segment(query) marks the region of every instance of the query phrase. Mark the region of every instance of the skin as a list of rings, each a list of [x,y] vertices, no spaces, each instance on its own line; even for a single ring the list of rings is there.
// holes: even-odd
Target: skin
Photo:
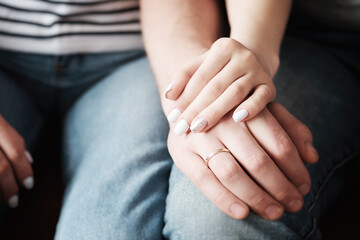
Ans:
[[[302,196],[308,193],[311,183],[309,175],[303,163],[315,163],[319,157],[312,146],[312,136],[308,128],[279,105],[272,104],[246,123],[235,123],[231,117],[233,111],[222,117],[216,125],[204,133],[176,136],[173,132],[174,125],[171,125],[168,140],[169,151],[175,163],[189,178],[217,207],[230,216],[239,219],[246,218],[250,209],[266,219],[275,220],[281,217],[284,211],[295,212],[301,209],[303,202]],[[180,0],[169,1],[161,0],[146,1],[141,1],[143,33],[145,45],[160,93],[163,93],[175,73],[181,72],[183,67],[195,62],[207,53],[220,36],[221,28],[221,17],[217,1],[199,0],[200,1]],[[278,51],[290,7],[290,1],[284,1],[284,5],[268,0],[265,7],[259,7],[261,1],[243,1],[227,1],[231,30],[231,37],[246,47],[247,54],[251,51],[257,62],[271,77],[278,69]],[[215,150],[227,147],[231,153],[220,153],[211,158],[208,169],[202,159]],[[161,94],[162,105],[166,116],[173,107],[173,102],[168,100]],[[263,45],[260,30],[275,28],[266,40],[270,42]],[[252,22],[250,27],[245,26],[258,14],[265,14],[267,21]],[[274,15],[274,20],[268,19],[275,9],[283,13]],[[231,15],[241,15],[243,19],[234,19]]]
[[[230,36],[221,38],[214,42],[207,52],[192,61],[181,70],[172,76],[172,89],[165,92],[165,97],[171,100],[176,100],[172,107],[179,109],[182,113],[179,118],[185,120],[193,126],[197,119],[204,119],[207,125],[199,131],[206,131],[216,124],[227,112],[236,107],[235,113],[244,108],[248,114],[244,120],[248,120],[255,116],[270,102],[275,98],[276,92],[272,79],[276,72],[279,65],[278,55],[281,41],[290,10],[291,1],[287,0],[276,1],[275,5],[273,0],[260,0],[250,1],[226,0],[229,21],[231,28]]]
[[[24,140],[16,130],[8,124],[6,120],[0,115],[0,190],[2,202],[3,201],[7,203],[10,198],[18,194],[19,187],[17,181],[21,183],[25,186],[23,182],[27,177],[33,177],[33,172],[30,161],[32,161],[25,155],[26,149]]]

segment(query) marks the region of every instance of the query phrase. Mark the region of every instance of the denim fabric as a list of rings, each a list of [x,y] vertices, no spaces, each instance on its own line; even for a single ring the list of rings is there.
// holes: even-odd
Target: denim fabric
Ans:
[[[0,112],[25,138],[29,147],[33,143],[43,122],[54,112],[58,112],[63,120],[63,171],[67,182],[64,200],[55,238],[60,239],[216,239],[321,239],[321,234],[317,226],[317,221],[326,207],[334,201],[345,180],[341,179],[331,182],[334,174],[346,161],[350,161],[360,151],[360,114],[354,110],[360,107],[359,46],[348,49],[344,43],[340,45],[330,41],[320,42],[321,36],[300,35],[290,31],[285,38],[281,55],[281,66],[275,80],[278,91],[278,101],[283,104],[297,117],[308,125],[314,133],[315,145],[320,154],[320,162],[309,167],[313,185],[310,194],[306,196],[304,208],[298,213],[285,215],[278,221],[267,221],[252,213],[244,220],[234,220],[213,206],[173,164],[166,147],[168,125],[162,112],[156,86],[147,60],[143,52],[135,51],[122,53],[58,56],[24,54],[0,51]],[[332,37],[338,41],[342,37]]]

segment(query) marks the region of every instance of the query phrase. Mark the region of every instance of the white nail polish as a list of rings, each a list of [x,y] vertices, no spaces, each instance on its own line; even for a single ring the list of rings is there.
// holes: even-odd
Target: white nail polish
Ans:
[[[195,132],[199,132],[204,129],[207,124],[208,124],[205,118],[198,118],[190,127],[190,129],[191,131],[197,133]]]
[[[178,108],[174,108],[176,109],[173,109],[170,113],[167,118],[170,123],[174,123],[178,118],[181,114],[181,112]]]
[[[30,151],[25,151],[25,154],[28,160],[31,164],[33,163],[33,159],[30,153],[28,152]]]
[[[174,130],[175,135],[179,135],[178,136],[185,134],[188,131],[189,127],[189,125],[187,121],[183,119],[179,121],[175,127]]]
[[[18,195],[15,195],[11,197],[8,201],[8,205],[12,208],[16,208],[18,206],[19,200]]]
[[[23,184],[26,189],[30,189],[29,190],[33,188],[34,184],[34,178],[30,176],[28,177],[23,180]]]
[[[248,115],[248,111],[246,109],[242,109],[239,111],[234,113],[232,117],[233,117],[233,120],[237,123],[241,121],[247,117]]]
[[[167,93],[171,91],[173,87],[174,83],[172,81],[167,87],[164,92],[164,97],[167,98]]]

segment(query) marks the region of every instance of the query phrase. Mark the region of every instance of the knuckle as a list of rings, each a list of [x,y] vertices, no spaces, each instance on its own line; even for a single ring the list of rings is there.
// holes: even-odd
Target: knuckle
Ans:
[[[233,161],[221,161],[221,159],[217,160],[219,161],[213,161],[213,162],[212,166],[214,170],[213,170],[216,174],[222,181],[229,182],[238,174],[237,169]]]
[[[261,206],[266,205],[265,202],[266,204],[265,196],[264,198],[263,194],[256,194],[250,197],[249,198],[249,202],[248,202],[250,206],[254,207],[255,206]]]
[[[283,202],[290,198],[291,196],[291,190],[289,188],[285,188],[283,189],[282,189],[278,191],[274,194],[275,198],[280,201]]]
[[[255,54],[251,51],[247,49],[245,51],[244,49],[241,53],[241,58],[242,58],[244,62],[248,63],[252,63],[257,62],[257,60]]]
[[[234,40],[230,38],[229,38],[224,37],[220,38],[214,42],[213,46],[216,50],[217,49],[223,50],[225,47],[225,49],[234,47],[235,43],[235,40]]]
[[[214,79],[211,84],[211,86],[209,90],[211,95],[214,96],[216,96],[223,92],[224,88],[223,82],[222,81],[218,81]]]
[[[261,154],[254,154],[248,158],[247,165],[247,169],[253,173],[254,174],[260,175],[264,172],[268,162],[268,158],[265,155]]]
[[[263,87],[262,99],[266,99],[268,102],[272,101],[275,97],[275,95],[273,90],[270,85],[265,84]]]
[[[236,99],[243,99],[245,94],[245,87],[240,82],[236,82],[234,85],[233,91],[232,92],[233,96],[232,97]]]
[[[222,191],[216,194],[213,200],[214,204],[218,206],[220,206],[224,204],[224,199],[226,198],[226,194],[227,195],[225,190],[222,190]]]
[[[288,140],[280,140],[277,146],[277,154],[279,159],[284,160],[290,159],[294,157],[295,156],[297,152],[295,148],[292,143]]]

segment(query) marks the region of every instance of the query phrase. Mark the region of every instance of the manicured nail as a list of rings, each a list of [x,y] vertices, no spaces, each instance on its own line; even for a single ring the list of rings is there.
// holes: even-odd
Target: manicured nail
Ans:
[[[249,114],[247,110],[246,109],[242,109],[234,113],[232,117],[233,117],[233,120],[237,123],[245,119],[248,115]]]
[[[185,134],[188,131],[189,127],[189,125],[187,121],[183,119],[179,121],[175,127],[174,130],[175,135],[179,135],[178,136]]]
[[[199,118],[190,126],[190,130],[193,132],[197,133],[203,130],[206,126],[208,124],[205,118]]]
[[[23,184],[26,189],[30,189],[29,190],[33,188],[34,184],[34,178],[30,176],[28,177],[23,180]]]
[[[33,163],[33,159],[30,153],[28,152],[30,151],[25,151],[25,154],[28,160],[31,164]]]
[[[12,208],[16,208],[18,206],[19,200],[18,195],[15,195],[11,197],[8,201],[8,205]]]
[[[245,216],[246,214],[246,209],[242,206],[239,204],[236,203],[234,204],[230,207],[231,214],[232,213],[235,218],[241,218]]]
[[[172,81],[167,87],[164,92],[164,93],[165,98],[168,98],[167,95],[172,89],[174,84]]]
[[[301,210],[301,208],[303,204],[301,200],[294,198],[296,199],[291,200],[287,205],[287,208],[292,210],[294,211],[298,211],[300,208]]]
[[[308,184],[305,184],[301,185],[298,189],[300,193],[304,196],[310,191],[310,186]]]
[[[305,144],[306,148],[308,151],[315,152],[317,154],[318,154],[317,150],[315,148],[312,143],[308,142],[306,143]]]
[[[181,112],[178,108],[174,108],[176,109],[173,109],[170,113],[167,118],[170,123],[174,123],[178,118],[181,114]]]
[[[277,219],[282,215],[282,209],[278,206],[274,204],[272,204],[266,208],[265,213],[268,217],[268,218],[272,220]]]

